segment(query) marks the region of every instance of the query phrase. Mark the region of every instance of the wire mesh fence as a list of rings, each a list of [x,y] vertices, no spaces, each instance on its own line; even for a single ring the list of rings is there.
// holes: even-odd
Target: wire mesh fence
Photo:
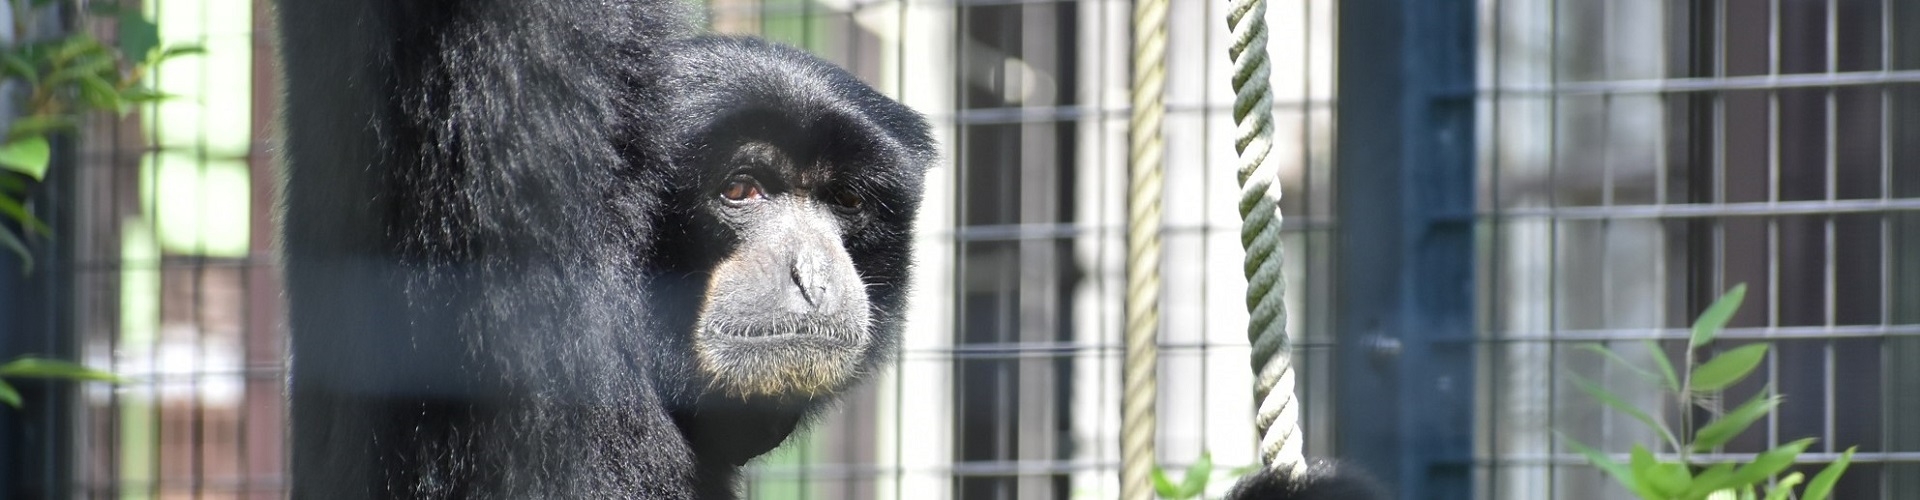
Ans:
[[[1914,213],[1920,175],[1912,160],[1913,90],[1915,7],[1903,1],[1761,1],[1482,2],[1480,168],[1486,337],[1489,341],[1481,433],[1485,494],[1502,498],[1577,498],[1625,496],[1552,436],[1554,430],[1622,452],[1628,442],[1653,442],[1650,431],[1600,407],[1569,385],[1565,372],[1597,374],[1622,387],[1633,387],[1634,377],[1575,347],[1595,341],[1633,352],[1644,338],[1677,357],[1690,319],[1728,287],[1745,282],[1751,291],[1723,349],[1765,339],[1776,345],[1760,376],[1726,392],[1728,407],[1767,386],[1787,396],[1781,411],[1724,449],[1734,458],[1806,436],[1820,439],[1805,460],[1820,462],[1855,444],[1862,451],[1834,494],[1839,498],[1902,498],[1913,496],[1914,436],[1906,428],[1916,396],[1912,363],[1920,302]],[[1640,403],[1657,404],[1656,392],[1642,390]],[[1796,468],[1811,477],[1817,464]]]
[[[1576,347],[1598,341],[1644,360],[1643,338],[1676,355],[1689,319],[1724,288],[1744,281],[1754,290],[1727,338],[1777,344],[1760,378],[1733,389],[1732,400],[1769,385],[1790,398],[1783,410],[1724,450],[1733,457],[1804,436],[1819,437],[1806,472],[1851,444],[1862,448],[1838,498],[1905,498],[1920,495],[1920,432],[1905,424],[1920,402],[1920,125],[1920,8],[1897,0],[1480,0],[1477,87],[1457,90],[1477,100],[1477,370],[1473,498],[1621,498],[1627,494],[1564,447],[1555,431],[1616,450],[1653,436],[1574,391],[1564,375],[1574,371],[1625,388],[1635,380]],[[752,466],[744,491],[751,498],[1111,498],[1117,496],[1130,3],[1122,0],[710,0],[707,13],[716,31],[766,36],[814,51],[929,116],[944,150],[923,205],[911,317],[897,367],[850,395],[816,425]],[[50,328],[89,362],[135,378],[129,385],[86,387],[71,405],[76,422],[48,454],[68,464],[64,490],[76,497],[248,498],[285,496],[285,343],[272,230],[275,75],[267,2],[250,0],[148,0],[166,39],[204,44],[208,56],[163,67],[155,83],[181,98],[87,130],[62,198],[65,263],[43,270],[68,281]],[[1159,462],[1176,470],[1206,453],[1226,466],[1255,463],[1228,75],[1224,2],[1173,2],[1169,25],[1167,165]],[[1277,161],[1286,187],[1288,290],[1309,455],[1341,455],[1332,433],[1340,420],[1389,416],[1334,414],[1333,399],[1392,396],[1333,393],[1336,363],[1333,292],[1340,242],[1334,138],[1337,0],[1270,3]]]

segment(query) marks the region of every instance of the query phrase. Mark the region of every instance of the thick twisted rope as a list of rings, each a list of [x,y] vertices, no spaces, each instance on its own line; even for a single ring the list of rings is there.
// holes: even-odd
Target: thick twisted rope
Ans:
[[[1130,180],[1128,242],[1125,357],[1121,449],[1121,499],[1126,500],[1148,500],[1154,497],[1150,474],[1155,462],[1157,333],[1160,286],[1159,274],[1163,143],[1162,130],[1167,1],[1163,0],[1136,0],[1133,22],[1133,67],[1132,112],[1130,127]]]
[[[1255,394],[1258,404],[1256,423],[1262,460],[1272,470],[1297,476],[1305,466],[1290,345],[1285,328],[1287,319],[1283,297],[1284,283],[1281,238],[1281,195],[1277,167],[1266,160],[1272,148],[1272,101],[1264,0],[1231,0],[1228,21],[1232,40],[1228,51],[1233,65],[1232,83],[1235,93],[1236,148],[1242,163],[1237,175],[1242,191],[1239,209],[1243,219],[1241,239],[1246,252],[1243,268],[1248,280],[1247,305],[1250,311],[1249,339],[1253,347],[1252,364],[1257,377]]]

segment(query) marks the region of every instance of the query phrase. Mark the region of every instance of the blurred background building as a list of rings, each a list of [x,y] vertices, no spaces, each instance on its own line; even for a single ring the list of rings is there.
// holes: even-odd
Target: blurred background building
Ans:
[[[1565,447],[1555,431],[1617,452],[1654,435],[1574,390],[1566,374],[1585,373],[1650,406],[1658,393],[1577,346],[1598,341],[1645,361],[1645,339],[1678,356],[1690,319],[1728,287],[1746,282],[1751,292],[1725,338],[1776,343],[1760,375],[1728,392],[1736,402],[1767,385],[1788,396],[1784,408],[1725,449],[1748,454],[1801,437],[1819,437],[1800,469],[1810,473],[1849,445],[1861,447],[1837,498],[1920,498],[1920,258],[1920,4],[1894,0],[1299,0],[1269,2],[1277,151],[1286,189],[1288,290],[1309,454],[1344,457],[1396,485],[1402,498],[1621,499],[1628,494]],[[1117,487],[1131,3],[1118,0],[710,0],[710,22],[721,32],[758,34],[813,50],[929,116],[945,155],[928,179],[912,313],[899,366],[855,393],[815,427],[751,469],[748,496],[768,499],[1115,498]],[[158,89],[181,98],[87,126],[34,202],[55,230],[31,276],[0,271],[0,359],[28,353],[74,358],[135,378],[123,386],[24,384],[26,410],[0,409],[0,498],[272,498],[285,496],[285,334],[273,232],[276,76],[270,11],[265,0],[146,0],[167,41],[204,44],[207,55],[168,62],[153,78]],[[1167,162],[1159,462],[1177,470],[1207,452],[1225,467],[1255,462],[1224,2],[1173,0],[1169,26]]]

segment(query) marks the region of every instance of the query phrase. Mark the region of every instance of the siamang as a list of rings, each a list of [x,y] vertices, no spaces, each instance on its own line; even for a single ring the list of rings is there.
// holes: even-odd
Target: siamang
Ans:
[[[925,171],[936,157],[925,119],[837,68],[801,51],[757,40],[697,34],[688,8],[675,0],[283,0],[277,7],[284,89],[282,239],[291,335],[292,494],[296,498],[733,498],[737,467],[775,447],[839,392],[887,364],[901,328],[912,227]],[[1244,498],[1294,489],[1277,482]]]

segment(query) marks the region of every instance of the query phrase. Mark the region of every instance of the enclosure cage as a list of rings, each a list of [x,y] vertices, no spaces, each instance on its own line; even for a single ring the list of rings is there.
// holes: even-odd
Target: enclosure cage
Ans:
[[[1654,435],[1573,389],[1569,374],[1584,374],[1649,407],[1658,394],[1580,346],[1600,342],[1639,362],[1652,358],[1642,339],[1677,357],[1691,317],[1736,282],[1751,288],[1726,343],[1774,342],[1760,375],[1728,392],[1737,401],[1768,385],[1789,397],[1782,409],[1714,457],[1735,459],[1802,436],[1820,438],[1797,469],[1810,473],[1851,445],[1860,448],[1836,498],[1920,498],[1920,309],[1920,4],[1900,0],[1300,0],[1268,3],[1277,163],[1284,183],[1286,294],[1309,456],[1341,457],[1392,484],[1401,498],[1627,498],[1626,492],[1567,448],[1556,433],[1619,452]],[[1132,2],[1117,0],[709,0],[707,12],[716,31],[768,36],[830,59],[929,117],[942,148],[919,223],[913,302],[898,363],[748,471],[748,498],[1116,498],[1118,484]],[[180,96],[118,120],[98,119],[57,150],[53,176],[34,193],[34,209],[54,227],[29,275],[0,259],[0,359],[30,353],[78,359],[132,378],[122,386],[21,383],[25,409],[0,408],[0,498],[273,498],[286,496],[285,325],[273,229],[276,80],[270,2],[263,0],[145,0],[165,40],[205,45],[206,55],[169,62],[152,77],[158,90]],[[1157,463],[1176,471],[1207,453],[1223,467],[1256,463],[1224,1],[1172,0],[1168,26],[1165,219],[1162,271]]]

